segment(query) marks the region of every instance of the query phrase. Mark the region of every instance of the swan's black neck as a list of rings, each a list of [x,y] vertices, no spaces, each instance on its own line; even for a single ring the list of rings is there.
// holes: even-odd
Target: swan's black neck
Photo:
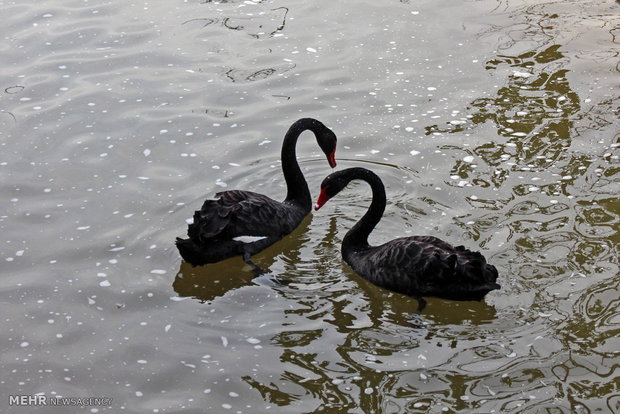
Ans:
[[[384,212],[386,205],[386,197],[385,188],[379,177],[371,171],[364,169],[352,168],[351,177],[349,181],[356,179],[360,179],[367,182],[370,186],[372,190],[372,201],[367,211],[361,219],[348,231],[343,240],[342,246],[343,256],[346,252],[355,251],[369,247],[368,237],[380,220]]]
[[[297,204],[309,213],[313,204],[307,183],[298,164],[295,151],[298,138],[304,130],[310,130],[317,135],[321,124],[316,120],[309,118],[302,118],[292,124],[285,136],[282,147],[281,156],[282,168],[287,187],[287,195],[284,201]]]

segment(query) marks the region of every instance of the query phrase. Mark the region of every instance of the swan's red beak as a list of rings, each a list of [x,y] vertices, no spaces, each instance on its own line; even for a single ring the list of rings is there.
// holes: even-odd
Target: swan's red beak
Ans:
[[[322,189],[317,202],[314,207],[315,210],[319,210],[329,199],[329,198],[326,193],[326,188],[324,188]]]
[[[335,149],[327,158],[329,164],[331,168],[335,168],[336,166],[335,153]]]

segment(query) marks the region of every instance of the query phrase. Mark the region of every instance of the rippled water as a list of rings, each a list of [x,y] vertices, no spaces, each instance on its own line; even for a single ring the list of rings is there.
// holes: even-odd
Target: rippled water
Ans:
[[[227,1],[107,2],[50,0],[41,2],[0,1],[3,12],[0,89],[2,325],[0,329],[2,412],[29,412],[33,409],[9,404],[13,395],[113,398],[110,406],[42,407],[40,412],[347,412],[351,413],[450,412],[620,412],[619,176],[620,136],[620,3],[611,1],[406,1],[375,2]],[[284,185],[279,162],[280,141],[289,125],[301,116],[314,116],[332,127],[339,137],[338,169],[361,164],[376,171],[385,182],[389,200],[385,216],[371,237],[374,244],[407,234],[429,234],[482,251],[499,270],[502,289],[488,294],[483,302],[458,302],[429,298],[427,309],[417,315],[417,301],[379,289],[356,276],[339,256],[341,238],[368,206],[369,187],[359,183],[307,218],[293,234],[253,258],[271,272],[256,279],[239,257],[198,269],[182,263],[173,243],[203,199],[224,188],[250,189],[283,199]],[[329,169],[310,134],[303,134],[297,152],[314,196]]]

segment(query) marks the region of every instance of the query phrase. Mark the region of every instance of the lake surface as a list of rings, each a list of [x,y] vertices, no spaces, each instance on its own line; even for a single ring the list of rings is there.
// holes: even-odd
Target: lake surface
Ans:
[[[121,412],[434,413],[620,413],[620,201],[620,3],[616,1],[342,1],[338,2],[173,0],[164,2],[46,0],[35,2],[1,1],[0,149],[1,307],[0,412]],[[279,160],[281,140],[292,121],[310,115],[329,125],[338,136],[337,167],[366,166],[382,176],[389,200],[384,218],[370,237],[374,245],[403,235],[431,235],[481,251],[499,270],[502,290],[492,292],[481,302],[459,302],[428,298],[428,307],[418,314],[415,300],[374,287],[356,275],[340,258],[340,240],[369,205],[369,186],[355,183],[320,210],[311,214],[294,233],[252,259],[269,272],[256,279],[240,257],[196,269],[182,262],[173,241],[186,232],[186,221],[205,199],[224,189],[247,189],[282,200],[285,190]],[[314,199],[329,168],[311,133],[303,133],[296,150]],[[60,407],[48,403],[60,397],[111,397],[107,404]],[[15,405],[14,396],[44,395],[49,402],[36,409]]]

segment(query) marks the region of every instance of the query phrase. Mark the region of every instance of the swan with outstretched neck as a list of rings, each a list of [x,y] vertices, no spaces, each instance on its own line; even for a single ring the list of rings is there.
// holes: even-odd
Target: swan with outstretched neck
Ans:
[[[336,167],[335,154],[337,139],[333,131],[317,120],[310,118],[302,118],[293,123],[285,135],[281,152],[282,169],[287,189],[287,194],[283,202],[278,202],[264,195],[249,191],[233,190],[216,193],[214,200],[206,200],[201,209],[194,213],[193,223],[188,226],[188,239],[176,238],[176,246],[185,261],[195,266],[213,263],[235,256],[241,256],[256,272],[261,270],[251,261],[250,256],[266,248],[293,231],[312,209],[312,200],[307,183],[297,161],[295,148],[298,138],[304,130],[309,130],[313,132],[320,147],[326,156],[330,167]]]
[[[489,291],[501,288],[496,282],[498,275],[496,268],[486,262],[485,258],[478,252],[471,251],[462,246],[455,247],[433,236],[417,236],[397,238],[379,246],[371,246],[368,242],[368,237],[380,220],[386,207],[386,195],[384,186],[380,178],[368,169],[357,167],[334,172],[325,178],[321,185],[321,191],[314,210],[317,210],[342,190],[353,180],[362,180],[368,183],[372,190],[372,201],[366,213],[346,234],[343,240],[341,250],[344,261],[357,273],[374,284],[389,290],[405,294],[418,300],[420,312],[426,305],[423,295],[455,300],[482,300]]]

